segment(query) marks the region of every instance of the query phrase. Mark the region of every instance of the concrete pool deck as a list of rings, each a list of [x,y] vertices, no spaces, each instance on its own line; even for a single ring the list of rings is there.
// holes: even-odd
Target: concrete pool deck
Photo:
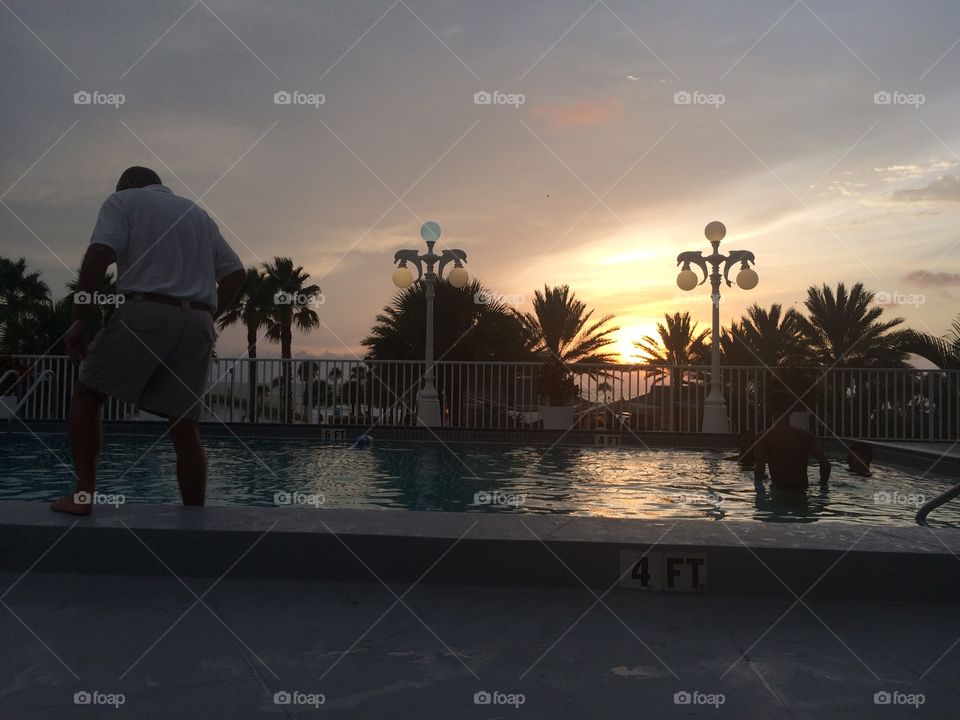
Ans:
[[[93,517],[77,519],[51,513],[43,502],[0,501],[0,718],[128,717],[145,720],[329,716],[337,718],[678,718],[954,718],[960,705],[960,617],[955,613],[960,592],[960,530],[871,527],[820,522],[792,525],[698,520],[656,521],[514,514],[136,505],[96,509]],[[621,576],[637,586],[630,566],[640,557],[665,560],[697,559],[703,590],[647,590],[619,587]]]
[[[362,720],[385,717],[401,720],[623,718],[834,719],[917,718],[943,720],[957,717],[960,621],[952,604],[796,601],[780,598],[728,598],[613,592],[597,599],[583,588],[490,587],[236,579],[209,580],[32,572],[26,575],[0,572],[0,588],[6,589],[0,613],[0,719],[61,720],[89,717],[170,720],[327,717]],[[318,705],[274,704],[285,692]],[[519,704],[476,704],[487,692]],[[80,708],[73,698],[120,703]],[[676,703],[696,696],[697,704]]]
[[[832,599],[955,601],[960,598],[960,530],[919,527],[887,527],[825,522],[777,523],[658,519],[652,520],[504,513],[458,513],[343,509],[228,507],[185,508],[172,505],[99,506],[91,517],[78,519],[50,512],[45,502],[0,501],[0,571],[133,575],[219,576],[229,567],[232,577],[361,582],[426,582],[431,584],[607,588],[632,586],[637,592],[691,589],[714,596],[792,596]]]

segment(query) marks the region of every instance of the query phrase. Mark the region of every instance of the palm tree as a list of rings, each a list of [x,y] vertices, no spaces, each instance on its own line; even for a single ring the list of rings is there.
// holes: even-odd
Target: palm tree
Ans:
[[[802,318],[799,313],[791,308],[784,312],[782,305],[776,302],[769,309],[765,309],[756,304],[752,305],[738,323],[734,322],[721,339],[726,362],[733,365],[762,365],[768,367],[776,367],[798,362],[801,345],[800,329]]]
[[[711,334],[709,330],[697,331],[697,323],[693,322],[689,312],[681,313],[677,312],[672,315],[664,314],[664,322],[657,325],[658,339],[648,335],[634,344],[644,356],[647,364],[665,366],[682,366],[703,363],[709,359],[709,346],[705,339]]]
[[[593,310],[588,311],[584,302],[578,300],[567,285],[552,287],[544,286],[544,291],[534,291],[533,312],[522,315],[523,324],[528,336],[528,342],[533,352],[548,353],[565,364],[611,361],[616,354],[605,349],[615,342],[612,334],[619,331],[619,327],[606,325],[614,319],[614,315],[608,315],[592,323]]]
[[[778,302],[766,309],[754,304],[739,321],[732,322],[729,329],[723,329],[720,340],[724,363],[730,366],[761,366],[767,371],[762,374],[750,372],[745,374],[737,373],[738,381],[732,382],[723,389],[732,416],[746,419],[749,427],[751,417],[758,423],[767,399],[766,394],[771,391],[781,391],[781,384],[785,384],[807,399],[817,383],[818,374],[814,371],[804,371],[786,367],[795,364],[801,359],[800,314],[794,309],[785,310]]]
[[[686,366],[709,363],[710,347],[706,339],[710,334],[709,330],[697,331],[697,322],[693,322],[689,312],[664,314],[664,323],[658,323],[657,328],[658,337],[646,336],[634,344],[644,356],[646,364],[654,368],[654,384],[662,383],[667,379],[661,368],[668,368],[673,425],[670,430],[682,427],[685,421],[682,416],[681,391],[687,380]]]
[[[271,307],[265,281],[260,271],[255,268],[248,268],[241,291],[230,306],[218,319],[218,327],[222,330],[236,324],[242,324],[246,330],[248,366],[248,396],[249,422],[256,422],[258,417],[256,389],[258,377],[257,366],[257,343],[260,329],[266,325],[269,311]]]
[[[36,272],[24,275],[25,265],[22,260],[16,263],[0,258],[0,275],[4,275],[4,283],[11,280],[15,283],[18,276],[22,276],[24,281],[19,291],[12,287],[4,286],[0,301],[4,320],[0,325],[0,351],[11,354],[40,355],[65,355],[63,340],[72,323],[72,312],[78,281],[74,280],[67,284],[68,293],[63,299],[51,300],[49,290]],[[113,308],[97,306],[91,316],[91,329],[94,334],[102,327]],[[97,289],[100,295],[116,295],[116,289],[112,274],[108,272]]]
[[[16,320],[21,316],[28,314],[38,306],[50,301],[50,289],[40,276],[40,272],[27,272],[27,261],[22,258],[16,261],[0,256],[0,326]]]
[[[606,349],[614,343],[613,333],[619,331],[619,327],[608,325],[615,317],[609,314],[596,321],[592,320],[594,311],[587,308],[566,285],[551,287],[545,285],[543,292],[535,290],[532,313],[518,314],[524,328],[528,350],[541,357],[544,363],[541,372],[541,389],[551,405],[563,405],[578,392],[571,376],[570,365],[578,363],[599,363],[612,361],[617,354]]]
[[[952,323],[946,334],[941,337],[931,334],[914,331],[907,331],[906,349],[928,360],[942,370],[960,370],[960,315]],[[929,373],[922,383],[923,391],[927,398],[923,404],[926,410],[928,422],[935,423],[944,412],[949,414],[956,398],[960,396],[960,382],[955,373]]]
[[[809,316],[800,318],[800,330],[805,359],[815,364],[836,367],[905,367],[906,354],[905,343],[907,337],[905,331],[895,329],[904,322],[898,317],[888,320],[883,319],[883,308],[873,304],[874,293],[865,289],[862,283],[855,283],[849,290],[841,281],[835,291],[825,283],[820,287],[812,286],[808,288],[805,304]]]
[[[805,304],[808,313],[800,322],[802,357],[810,365],[833,368],[906,368],[908,332],[897,329],[903,322],[903,318],[884,319],[883,308],[873,303],[874,295],[858,282],[848,289],[844,283],[839,283],[835,290],[827,285],[809,287]],[[818,374],[812,386],[802,369],[784,373],[784,383],[809,406],[815,396],[830,399],[817,410],[818,417],[837,434],[849,434],[870,423],[886,421],[879,416],[871,417],[862,399],[887,389],[883,378],[871,379],[870,374],[851,377],[845,373]],[[912,403],[917,391],[904,385],[893,404],[900,407]]]
[[[487,362],[513,362],[531,359],[525,345],[522,325],[515,313],[474,278],[460,289],[445,281],[435,282],[434,323],[434,347],[436,360]],[[363,375],[364,394],[371,402],[388,403],[379,412],[404,417],[412,415],[413,399],[420,381],[417,373],[405,373],[398,365],[376,362],[380,360],[423,361],[426,336],[426,305],[425,282],[419,281],[404,290],[398,291],[390,304],[378,315],[370,333],[361,343],[367,350],[368,369]],[[482,372],[482,366],[472,366],[452,384],[451,366],[438,366],[435,381],[444,405],[454,414],[465,405],[482,406],[493,412],[494,403],[489,402],[491,397],[504,398],[511,382],[505,373],[495,381]]]
[[[302,266],[295,266],[290,257],[275,257],[272,263],[264,263],[263,268],[264,293],[270,302],[265,318],[267,330],[266,335],[271,342],[280,342],[282,359],[292,358],[292,336],[294,328],[306,334],[320,325],[319,315],[312,309],[320,296],[320,287],[315,284],[307,284],[310,275],[304,272]],[[282,363],[283,378],[281,406],[286,408],[286,421],[293,422],[292,386],[292,374],[289,368],[290,363]]]
[[[32,316],[41,307],[51,302],[49,286],[41,279],[39,272],[28,272],[25,259],[21,258],[16,261],[0,256],[0,331],[5,337],[9,332],[13,335],[19,334],[19,330],[13,325],[20,325],[20,329],[25,330],[31,327],[36,327],[36,319]],[[11,348],[4,347],[5,352],[16,352]]]
[[[17,355],[65,355],[66,351],[63,342],[64,337],[72,324],[72,305],[67,297],[56,301],[48,301],[38,304],[27,313],[21,315],[11,322],[5,323],[0,331],[0,349],[4,354]]]
[[[960,315],[952,321],[950,328],[943,337],[917,331],[908,331],[906,338],[906,351],[917,354],[931,362],[941,369],[960,369]]]
[[[521,323],[504,302],[496,301],[479,302],[477,298],[488,298],[494,296],[475,279],[462,288],[457,288],[444,281],[435,283],[434,322],[434,345],[436,358],[453,360],[488,361],[517,361],[527,359]],[[360,342],[368,351],[367,357],[373,360],[423,360],[426,335],[426,308],[425,283],[419,282],[397,293],[390,304],[378,315],[369,335]]]

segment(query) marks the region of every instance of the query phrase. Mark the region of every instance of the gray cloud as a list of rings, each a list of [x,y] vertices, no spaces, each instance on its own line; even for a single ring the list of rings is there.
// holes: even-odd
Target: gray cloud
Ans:
[[[912,271],[902,276],[903,281],[912,283],[923,286],[952,286],[956,285],[960,286],[960,273],[944,272],[934,272],[922,270]]]
[[[960,203],[960,175],[945,175],[938,178],[924,187],[915,189],[901,189],[892,193],[891,198],[898,202],[948,203]]]

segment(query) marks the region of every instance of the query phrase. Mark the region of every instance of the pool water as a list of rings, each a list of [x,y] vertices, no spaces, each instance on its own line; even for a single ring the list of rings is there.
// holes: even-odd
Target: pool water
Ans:
[[[810,466],[811,488],[805,493],[756,495],[751,474],[727,458],[732,453],[712,450],[522,446],[489,444],[416,444],[377,443],[362,449],[308,440],[210,438],[206,440],[209,467],[208,504],[266,506],[304,504],[313,507],[367,508],[556,514],[635,518],[695,518],[798,522],[827,521],[910,526],[918,506],[950,485],[946,478],[875,465],[871,478],[852,475],[836,460],[828,490],[816,486],[817,468]],[[174,454],[168,440],[134,436],[110,436],[102,455],[97,490],[107,496],[122,495],[127,503],[179,503]],[[0,439],[0,499],[50,500],[73,489],[72,470],[65,436],[10,434]],[[960,502],[937,510],[937,523],[960,527]]]

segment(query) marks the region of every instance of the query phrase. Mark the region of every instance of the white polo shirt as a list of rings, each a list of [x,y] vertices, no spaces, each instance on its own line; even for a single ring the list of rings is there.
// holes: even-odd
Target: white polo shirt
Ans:
[[[150,292],[207,304],[212,308],[217,309],[217,283],[226,275],[245,268],[239,257],[222,236],[215,222],[194,202],[176,195],[164,185],[151,185],[144,188],[123,190],[110,195],[103,203],[90,242],[110,246],[116,252],[118,269],[117,286],[119,293]]]

